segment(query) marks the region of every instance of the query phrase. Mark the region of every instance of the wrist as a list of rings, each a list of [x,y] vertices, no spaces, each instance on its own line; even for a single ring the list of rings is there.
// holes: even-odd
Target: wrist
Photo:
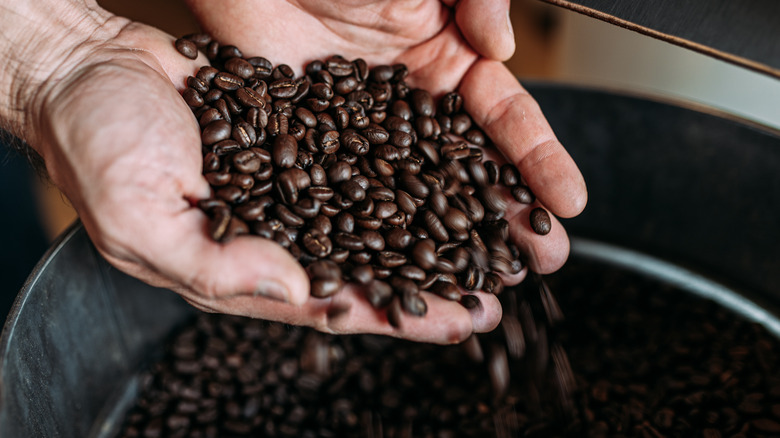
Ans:
[[[89,52],[115,35],[125,23],[101,8],[92,0],[51,0],[28,2],[20,2],[12,0],[0,0],[0,28],[4,29],[4,37],[0,42],[0,62],[6,67],[0,71],[0,127],[23,140],[37,150],[36,131],[36,119],[45,96],[76,67]]]

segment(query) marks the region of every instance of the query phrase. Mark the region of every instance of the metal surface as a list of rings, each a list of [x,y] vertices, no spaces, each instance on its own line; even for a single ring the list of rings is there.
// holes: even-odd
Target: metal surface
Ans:
[[[737,291],[748,291],[752,301],[767,309],[780,304],[780,177],[780,134],[715,115],[651,100],[602,91],[543,84],[525,84],[536,97],[560,139],[568,147],[589,183],[590,205],[580,217],[565,222],[570,234],[640,252],[704,276]],[[110,409],[132,390],[132,379],[140,364],[161,346],[167,333],[195,311],[172,292],[149,287],[113,269],[95,250],[83,229],[77,225],[70,229],[42,260],[19,295],[0,339],[0,437],[93,437],[112,428],[119,411]],[[633,268],[647,259],[632,259],[618,253],[616,257]]]
[[[654,0],[632,1],[600,0],[543,0],[629,29],[685,47],[773,76],[780,77],[780,2],[773,0]]]

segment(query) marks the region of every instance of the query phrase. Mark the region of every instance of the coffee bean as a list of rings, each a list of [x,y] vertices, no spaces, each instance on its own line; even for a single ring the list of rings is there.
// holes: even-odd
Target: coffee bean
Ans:
[[[406,290],[402,295],[401,303],[404,311],[409,314],[417,317],[421,317],[426,314],[428,309],[427,304],[423,298],[419,293],[413,293]]]
[[[351,270],[350,275],[353,280],[358,283],[364,285],[369,285],[374,279],[374,272],[372,267],[368,264],[364,264],[355,267]]]
[[[283,134],[277,136],[274,140],[272,153],[274,164],[279,167],[286,168],[291,168],[295,163],[297,157],[298,147],[297,143],[293,137]]]
[[[376,254],[376,260],[377,264],[383,267],[392,268],[396,268],[403,265],[407,263],[407,258],[402,254],[398,252],[390,251],[381,251]]]
[[[435,266],[438,259],[436,252],[436,245],[433,239],[420,239],[414,246],[412,253],[412,257],[415,263],[424,270],[429,270]]]
[[[196,59],[198,55],[198,50],[197,45],[193,42],[184,38],[180,38],[175,41],[175,46],[177,51],[181,54],[190,59]]]
[[[447,282],[438,281],[431,286],[431,291],[444,298],[451,301],[459,301],[461,298],[461,293],[458,287],[454,284]]]
[[[311,281],[311,287],[310,291],[311,295],[317,298],[326,298],[332,296],[340,290],[343,284],[341,278],[326,278],[322,279],[315,279]]]
[[[230,138],[232,127],[230,123],[224,120],[216,120],[204,127],[201,135],[202,141],[204,145],[212,145],[220,141]]]
[[[331,240],[321,230],[314,228],[303,234],[303,245],[310,253],[316,257],[321,258],[327,257],[332,252],[333,248]]]
[[[360,232],[360,236],[362,239],[366,248],[376,251],[380,251],[384,250],[385,246],[385,239],[382,234],[374,230],[366,229]]]
[[[515,199],[519,202],[523,204],[531,204],[535,201],[535,197],[531,191],[526,186],[518,185],[511,189],[512,194]]]
[[[545,235],[549,233],[551,229],[552,223],[549,215],[547,211],[541,207],[537,207],[532,210],[530,214],[530,221],[531,227],[534,231],[536,233],[540,235]]]

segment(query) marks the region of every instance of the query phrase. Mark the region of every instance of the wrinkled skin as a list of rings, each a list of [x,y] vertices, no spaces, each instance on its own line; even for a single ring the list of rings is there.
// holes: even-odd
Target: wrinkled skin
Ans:
[[[278,244],[246,235],[224,244],[211,241],[206,234],[206,217],[193,203],[209,196],[209,187],[202,175],[198,124],[179,95],[186,77],[208,62],[202,54],[195,60],[184,59],[173,47],[174,38],[158,30],[111,15],[88,1],[88,20],[75,11],[63,21],[79,28],[89,40],[67,48],[68,39],[33,46],[38,53],[51,53],[58,70],[14,82],[12,105],[24,108],[23,117],[5,123],[44,157],[51,179],[71,201],[98,250],[114,266],[153,285],[170,288],[200,309],[312,326],[323,331],[341,333],[378,333],[427,342],[452,343],[496,327],[502,311],[495,296],[478,291],[481,305],[473,311],[425,292],[430,311],[423,319],[405,315],[397,329],[388,324],[383,312],[374,311],[352,285],[328,299],[309,298],[308,278],[299,264]],[[224,42],[239,46],[246,56],[263,55],[275,64],[287,63],[300,72],[305,62],[337,53],[351,59],[362,57],[371,64],[405,62],[411,69],[409,84],[439,93],[458,88],[465,98],[466,108],[501,150],[492,152],[516,164],[541,203],[558,216],[573,217],[584,208],[587,191],[577,168],[553,134],[535,102],[500,62],[514,51],[511,29],[507,23],[508,2],[461,0],[454,10],[448,2],[417,0],[306,2],[189,0],[189,4],[205,29]],[[568,257],[569,243],[563,227],[555,219],[549,236],[535,236],[528,222],[528,207],[512,202],[508,214],[513,239],[529,257],[530,268],[542,273],[557,270]],[[514,284],[524,279],[525,271],[506,281]],[[24,88],[37,83],[35,93]]]

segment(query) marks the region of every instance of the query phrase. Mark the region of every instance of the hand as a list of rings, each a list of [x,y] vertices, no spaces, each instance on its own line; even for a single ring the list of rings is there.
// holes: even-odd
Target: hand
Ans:
[[[206,62],[202,57],[190,62],[173,51],[173,38],[149,27],[110,17],[99,26],[109,36],[92,44],[83,44],[59,65],[65,68],[41,83],[40,90],[27,107],[27,122],[19,132],[44,158],[51,177],[73,203],[98,250],[116,267],[153,285],[171,288],[200,309],[256,317],[316,327],[321,330],[342,333],[371,332],[441,343],[460,341],[473,332],[491,330],[500,319],[500,306],[493,295],[479,293],[481,308],[471,313],[458,304],[428,295],[429,313],[424,319],[405,316],[399,331],[388,325],[382,313],[375,312],[359,295],[359,291],[349,287],[332,298],[322,300],[308,297],[308,280],[300,265],[275,243],[245,236],[223,245],[211,241],[204,233],[206,217],[194,206],[195,200],[207,197],[210,190],[200,174],[200,143],[196,121],[177,93],[187,75]],[[556,224],[559,231],[539,243],[559,243],[559,252],[569,252],[563,228]],[[540,245],[540,267],[545,268],[544,245]]]

